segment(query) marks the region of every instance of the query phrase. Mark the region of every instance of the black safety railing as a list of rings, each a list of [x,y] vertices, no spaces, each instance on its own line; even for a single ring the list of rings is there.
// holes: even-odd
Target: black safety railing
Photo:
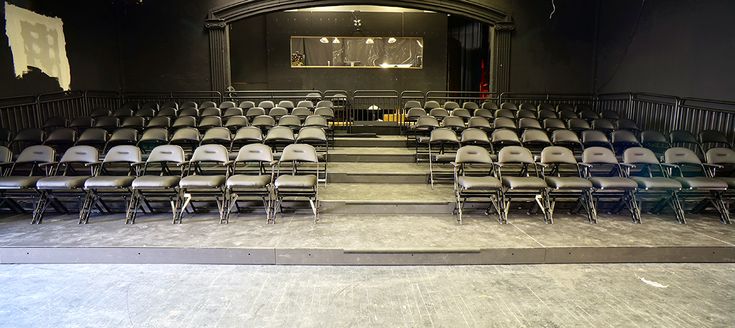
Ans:
[[[473,102],[480,106],[481,106],[483,102],[498,102],[499,93],[487,92],[461,91],[429,91],[426,92],[424,101],[436,101],[442,104],[448,101],[456,102],[457,104],[461,106],[466,102]]]
[[[121,96],[119,92],[111,91],[90,90],[85,92],[85,102],[86,110],[89,112],[97,108],[104,108],[113,109],[118,108],[122,105],[121,100]]]
[[[725,133],[731,141],[735,143],[735,102],[729,101],[694,98],[683,98],[667,95],[648,93],[616,93],[612,94],[602,94],[597,97],[598,108],[602,111],[609,110],[618,112],[620,116],[635,121],[642,129],[660,131],[666,133],[673,130],[686,130],[695,134],[705,130],[715,130]]]
[[[212,101],[218,103],[222,101],[223,97],[221,92],[217,91],[174,91],[172,92],[126,92],[122,94],[121,101],[123,103],[140,103],[155,102],[161,104],[167,102],[173,101],[180,104],[184,102],[191,101],[199,103],[206,101]]]
[[[15,132],[25,128],[41,127],[44,121],[53,116],[72,118],[89,114],[94,108],[101,107],[113,109],[127,102],[158,102],[211,101],[220,102],[226,100],[240,101],[245,100],[257,101],[270,100],[277,102],[281,100],[290,100],[296,103],[301,100],[331,100],[334,106],[336,127],[350,127],[357,121],[382,121],[401,126],[405,123],[404,104],[411,99],[425,103],[428,99],[440,102],[453,101],[460,105],[466,101],[484,102],[488,100],[500,103],[504,102],[540,104],[584,104],[592,106],[597,112],[616,111],[621,117],[633,120],[643,129],[657,130],[665,133],[676,129],[686,130],[696,134],[704,130],[716,130],[726,133],[735,143],[735,102],[731,101],[680,97],[648,93],[615,93],[595,95],[585,94],[519,93],[507,92],[500,94],[477,92],[449,91],[404,91],[400,93],[395,90],[327,90],[323,92],[316,90],[290,90],[234,91],[223,94],[216,91],[160,92],[121,92],[89,90],[85,91],[72,91],[15,97],[0,99],[0,127]]]
[[[403,117],[401,109],[399,94],[396,90],[355,90],[352,94],[351,101],[349,101],[348,112],[349,121],[353,123],[357,121],[380,121],[393,123],[396,125],[403,125]]]
[[[253,101],[256,105],[262,101],[272,101],[277,104],[279,101],[284,100],[292,101],[295,105],[299,102],[297,101],[308,100],[315,102],[323,98],[322,92],[318,90],[247,90],[243,91],[234,91],[226,92],[224,96],[224,100],[234,101],[236,103],[244,101]]]
[[[588,94],[564,94],[542,93],[527,93],[503,92],[499,97],[498,104],[502,104],[504,102],[511,102],[517,105],[524,103],[528,103],[536,105],[542,104],[544,103],[554,105],[564,104],[577,105],[582,104],[594,107],[596,98],[594,95]]]
[[[87,115],[88,113],[85,98],[85,91],[68,91],[65,92],[42,94],[38,96],[37,103],[37,109],[36,114],[38,122],[42,125],[48,118],[55,117],[59,117],[72,118]]]
[[[37,114],[37,96],[17,96],[19,97],[5,98],[0,101],[0,127],[8,130],[12,132],[16,132],[25,128],[36,127],[40,126]]]

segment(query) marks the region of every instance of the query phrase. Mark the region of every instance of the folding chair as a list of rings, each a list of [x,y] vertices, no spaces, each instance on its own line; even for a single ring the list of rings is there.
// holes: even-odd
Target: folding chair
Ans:
[[[275,106],[277,107],[281,107],[286,109],[289,111],[293,110],[294,108],[295,107],[293,102],[288,100],[282,100]]]
[[[630,213],[633,223],[641,223],[641,213],[635,193],[638,185],[635,181],[627,177],[627,170],[623,169],[629,164],[620,164],[611,149],[600,147],[591,147],[584,150],[582,158],[585,168],[585,174],[592,184],[592,196],[598,205],[601,200],[611,200],[615,204],[611,212],[618,213],[625,206]]]
[[[229,175],[229,152],[224,146],[216,144],[211,144],[198,147],[194,152],[191,159],[185,166],[186,173],[179,183],[179,199],[183,199],[183,204],[175,214],[173,224],[181,224],[184,212],[191,204],[193,212],[197,209],[194,206],[193,202],[202,200],[213,201],[217,203],[220,221],[225,214],[225,204],[223,200],[225,183]]]
[[[78,132],[80,133],[92,127],[94,123],[93,117],[85,116],[83,117],[78,117],[70,121],[69,126],[69,127],[74,129]]]
[[[419,117],[415,124],[411,127],[409,136],[413,136],[414,145],[415,149],[415,158],[416,162],[419,162],[423,153],[419,147],[427,144],[429,140],[429,135],[433,129],[439,128],[439,123],[437,119],[431,116],[422,116],[424,117]]]
[[[475,128],[480,129],[484,131],[490,131],[494,128],[493,127],[487,119],[483,117],[478,116],[474,116],[469,119],[467,127],[470,128]]]
[[[209,108],[205,108],[201,109],[201,111],[200,115],[202,118],[211,117],[220,117],[222,116],[222,112],[219,108],[213,107],[207,107]]]
[[[126,205],[132,192],[131,187],[132,183],[136,177],[136,164],[140,163],[142,158],[141,151],[138,147],[128,145],[114,146],[109,150],[102,162],[93,163],[92,165],[95,171],[95,175],[84,182],[85,197],[81,207],[79,218],[79,224],[87,224],[91,215],[93,206],[101,212],[111,213],[111,211],[104,199],[122,199]]]
[[[585,178],[584,172],[582,167],[577,161],[572,151],[564,147],[556,146],[550,146],[545,148],[541,152],[540,161],[541,171],[545,181],[549,188],[548,196],[548,218],[553,224],[553,215],[558,199],[571,200],[576,201],[577,207],[571,212],[575,214],[580,207],[585,210],[587,217],[589,223],[597,223],[597,210],[592,195],[593,184]],[[572,170],[567,170],[570,166]]]
[[[464,108],[457,108],[453,110],[452,110],[449,116],[461,118],[464,122],[468,121],[472,116],[469,110]]]
[[[671,144],[665,135],[657,131],[648,130],[641,132],[641,143],[643,147],[652,150],[656,154],[657,158],[663,158],[664,152],[668,149],[672,147]]]
[[[255,103],[252,101],[243,101],[236,107],[239,107],[245,110],[249,109],[250,108],[255,107]]]
[[[481,117],[486,119],[488,120],[494,118],[494,112],[488,109],[482,108],[478,109],[477,109],[473,112],[473,116],[477,117]]]
[[[154,148],[160,145],[169,144],[169,131],[165,128],[149,128],[144,131],[137,143],[137,145],[143,152],[148,153]]]
[[[33,213],[31,224],[41,224],[43,216],[49,203],[52,203],[57,210],[66,213],[70,212],[64,205],[61,200],[75,199],[79,201],[81,211],[82,199],[84,196],[83,187],[86,180],[95,175],[95,167],[92,165],[98,161],[99,155],[98,150],[90,146],[75,146],[68,149],[57,163],[52,164],[50,176],[38,180],[36,184],[36,189],[39,194]]]
[[[430,182],[432,189],[434,185],[435,177],[438,173],[435,173],[435,164],[449,164],[456,158],[456,151],[460,146],[460,142],[456,134],[453,130],[446,128],[439,128],[431,131],[428,147],[430,178]],[[433,150],[437,150],[436,154]],[[435,145],[434,149],[431,148]]]
[[[617,155],[621,155],[626,149],[634,147],[641,147],[641,143],[639,142],[637,137],[631,131],[627,130],[618,130],[612,132],[611,137],[611,142],[616,154]]]
[[[256,117],[251,120],[251,126],[255,127],[260,128],[263,133],[268,132],[266,131],[276,126],[276,122],[274,118],[270,116],[266,115],[261,115]]]
[[[76,141],[77,134],[75,130],[70,128],[57,128],[48,134],[48,135],[44,141],[43,144],[51,147],[55,149],[57,153],[64,153],[68,149],[74,145]]]
[[[728,148],[710,148],[706,154],[706,160],[711,170],[711,175],[727,183],[729,189],[724,193],[723,198],[727,209],[729,210],[731,204],[735,199],[735,150]]]
[[[285,147],[286,146],[294,143],[296,139],[292,129],[290,127],[278,126],[272,128],[268,131],[263,143],[273,148],[275,152],[278,152],[279,146]]]
[[[180,146],[174,145],[163,145],[157,147],[152,150],[147,160],[143,163],[136,163],[136,167],[140,170],[139,176],[134,179],[131,185],[132,191],[126,212],[125,224],[134,224],[138,213],[139,209],[145,210],[146,206],[151,213],[154,210],[150,203],[153,202],[165,202],[170,204],[174,221],[178,218],[178,212],[181,207],[182,200],[178,192],[179,183],[185,171],[182,167],[186,162],[184,150]]]
[[[192,128],[197,126],[197,121],[195,117],[191,116],[180,116],[175,120],[171,126],[171,129],[176,130],[182,128]]]
[[[281,107],[273,107],[275,108],[271,108],[268,112],[268,115],[275,119],[277,122],[282,116],[289,115],[289,111],[285,108]]]
[[[235,107],[230,107],[225,110],[222,116],[225,119],[230,118],[236,116],[243,116],[244,114],[243,110],[241,108]]]
[[[207,130],[202,137],[200,142],[200,146],[208,144],[217,144],[222,145],[226,147],[230,146],[232,142],[232,136],[229,129],[222,127],[215,127]]]
[[[255,143],[263,143],[263,136],[260,128],[250,126],[241,128],[237,131],[233,139],[230,149],[231,151],[235,151],[241,147],[248,144]]]
[[[424,107],[425,110],[429,110],[437,108],[441,108],[440,104],[436,101],[432,100],[425,102]]]
[[[312,110],[308,108],[304,107],[296,107],[291,111],[291,115],[298,117],[301,121],[302,122],[309,116],[313,115]]]
[[[135,145],[138,140],[138,131],[134,129],[128,128],[119,128],[112,133],[109,138],[102,151],[102,153],[106,153],[107,149],[119,145]]]
[[[326,132],[320,127],[313,126],[309,127],[305,127],[300,129],[297,135],[295,142],[301,144],[308,144],[313,146],[317,153],[319,160],[319,164],[323,164],[323,177],[317,174],[318,180],[326,185],[328,181],[328,169],[329,157],[328,153],[329,147],[329,141]]]
[[[75,145],[85,145],[94,147],[99,150],[102,151],[108,139],[108,133],[104,129],[94,128],[90,128],[83,131],[79,136]]]
[[[521,136],[521,142],[522,146],[530,150],[534,155],[538,155],[542,153],[542,150],[552,145],[551,141],[547,135],[544,130],[530,129],[524,131]]]
[[[550,207],[548,193],[548,187],[544,179],[540,177],[537,164],[534,160],[531,151],[521,146],[506,146],[498,151],[498,159],[495,163],[497,176],[501,181],[503,187],[502,196],[503,219],[507,220],[509,211],[513,199],[526,199],[536,203],[541,210],[544,216],[544,222],[549,224],[553,222],[553,218],[549,215],[548,208]],[[529,213],[534,211],[530,209]]]
[[[463,223],[463,212],[464,204],[470,199],[478,199],[489,201],[492,207],[498,215],[498,220],[501,224],[506,222],[504,215],[505,211],[502,207],[502,186],[498,178],[494,176],[493,163],[490,153],[485,149],[481,147],[468,145],[460,148],[457,152],[453,164],[455,203],[455,207],[453,213],[458,216],[459,225]],[[484,214],[489,215],[489,207]]]
[[[152,118],[148,123],[147,122],[146,128],[150,129],[151,128],[160,128],[169,129],[171,126],[171,117],[167,116],[160,116]]]
[[[543,127],[546,131],[550,132],[556,130],[565,130],[568,128],[567,127],[561,119],[555,118],[547,118],[543,120]]]
[[[245,114],[245,115],[248,119],[252,121],[254,118],[259,116],[266,115],[266,113],[264,109],[260,107],[250,107],[252,108],[248,108]]]
[[[482,109],[491,110],[495,110],[499,108],[497,104],[494,102],[490,101],[486,101],[482,103],[481,107]]]
[[[212,128],[217,127],[221,127],[222,125],[222,121],[221,117],[217,116],[205,116],[207,117],[202,117],[202,118],[198,125],[198,128],[200,132],[204,132],[209,129]]]
[[[507,109],[515,111],[519,110],[516,104],[511,102],[502,102],[500,106],[501,109]]]
[[[275,206],[278,210],[274,209],[272,217],[275,223],[276,213],[282,213],[282,208],[283,198],[288,197],[306,197],[310,203],[314,218],[314,223],[318,222],[320,201],[319,202],[317,177],[319,173],[317,164],[317,175],[307,174],[300,174],[299,166],[305,163],[318,163],[318,156],[313,146],[306,144],[294,144],[286,146],[278,162],[276,173],[277,177],[274,183],[274,197],[276,202]],[[290,164],[290,174],[281,175],[281,170],[285,170],[286,164]]]
[[[707,167],[713,167],[709,164],[702,163],[698,156],[691,150],[687,148],[676,147],[669,149],[665,153],[665,162],[670,165],[675,165],[669,168],[669,175],[681,183],[682,189],[679,194],[682,204],[693,200],[699,202],[691,211],[697,213],[703,211],[710,203],[718,212],[722,223],[731,224],[728,207],[723,200],[723,194],[728,190],[728,185],[726,181],[712,177],[711,171]],[[689,167],[697,169],[696,173],[688,173],[686,177],[682,168]],[[679,175],[674,175],[675,171]]]
[[[20,130],[16,133],[12,141],[10,142],[8,147],[13,148],[11,147],[15,146],[21,149],[25,149],[27,147],[37,145],[42,145],[44,141],[45,137],[45,133],[43,130],[35,128],[29,128]]]
[[[733,148],[733,145],[725,134],[721,132],[713,130],[704,130],[699,133],[699,138],[700,144],[703,150],[707,151],[710,149],[718,147]]]
[[[193,152],[198,145],[200,144],[201,138],[200,132],[195,128],[190,127],[186,128],[181,128],[175,131],[169,142],[170,145],[176,145],[182,147],[188,151]]]
[[[468,128],[462,132],[460,139],[460,144],[463,146],[469,145],[473,145],[482,147],[491,152],[493,148],[491,143],[488,137],[486,132],[480,129],[476,128]]]
[[[238,204],[239,197],[256,197],[262,200],[266,215],[267,223],[275,223],[272,211],[273,209],[273,195],[272,186],[275,162],[271,148],[262,144],[249,144],[240,149],[235,160],[231,164],[231,176],[227,179],[224,200],[225,213],[221,219],[220,223],[229,223],[230,216],[233,208],[237,208],[238,213],[242,213],[242,209]],[[249,166],[247,164],[255,164],[255,167]]]
[[[204,109],[213,107],[217,107],[217,105],[215,102],[211,101],[203,101],[199,107],[200,109]]]
[[[451,111],[457,108],[460,108],[459,104],[457,102],[451,101],[445,101],[444,105],[443,103],[443,108],[447,110],[447,111]]]
[[[624,163],[632,165],[626,167],[627,174],[631,179],[635,180],[638,185],[636,193],[636,198],[642,203],[645,201],[656,201],[656,205],[651,209],[651,213],[660,213],[667,204],[673,209],[678,222],[682,224],[686,223],[685,213],[679,199],[678,192],[683,188],[680,182],[667,176],[664,166],[671,167],[671,165],[659,162],[658,158],[651,150],[640,147],[633,147],[624,151],[623,156]],[[635,176],[631,174],[631,167],[640,168],[639,176]],[[658,176],[654,176],[657,172]]]
[[[19,213],[25,213],[24,208],[19,204],[18,200],[35,200],[38,193],[35,188],[38,180],[49,175],[53,166],[55,158],[55,152],[51,147],[43,145],[35,145],[24,148],[13,163],[4,162],[3,166],[8,166],[0,180],[0,204],[8,206],[12,210]]]
[[[231,108],[236,107],[236,104],[232,101],[223,101],[219,106],[220,109],[227,109]]]
[[[243,127],[249,126],[250,124],[248,119],[244,116],[232,116],[230,117],[229,117],[224,125],[224,127],[228,128],[231,132],[235,133],[238,130]]]

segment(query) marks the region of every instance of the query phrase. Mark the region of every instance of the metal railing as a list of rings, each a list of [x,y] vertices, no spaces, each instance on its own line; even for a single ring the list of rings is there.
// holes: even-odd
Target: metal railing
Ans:
[[[438,102],[441,104],[448,101],[452,101],[462,106],[464,102],[475,102],[479,107],[484,101],[497,102],[499,94],[498,93],[488,92],[462,91],[429,91],[426,92],[424,101],[428,101],[433,100]]]
[[[598,96],[597,102],[599,111],[608,110],[618,112],[621,117],[633,120],[644,130],[657,130],[665,133],[675,130],[686,130],[696,135],[700,132],[706,130],[715,130],[725,133],[731,141],[735,143],[735,102],[728,101],[694,98],[683,98],[667,95],[648,93],[616,93],[612,94],[602,94]]]
[[[704,130],[716,130],[726,133],[735,143],[735,102],[719,100],[680,97],[649,93],[615,93],[595,95],[587,94],[543,94],[506,92],[499,95],[485,92],[443,91],[404,91],[400,93],[395,90],[356,90],[352,92],[345,90],[289,90],[233,91],[225,94],[215,91],[161,92],[121,92],[89,90],[51,93],[34,96],[22,96],[0,99],[0,127],[16,132],[24,128],[41,127],[45,120],[53,116],[72,118],[89,114],[96,107],[116,108],[125,102],[210,101],[272,100],[276,102],[282,100],[298,101],[311,98],[333,101],[336,118],[339,126],[351,126],[356,121],[375,121],[380,120],[401,126],[405,123],[404,102],[411,100],[425,101],[434,100],[441,102],[454,101],[460,104],[465,101],[475,101],[479,103],[488,99],[500,102],[510,101],[519,104],[525,102],[534,104],[547,103],[554,105],[563,103],[592,105],[598,112],[615,111],[623,118],[634,120],[643,129],[658,130],[665,133],[674,130],[686,130],[696,134]]]
[[[355,90],[352,94],[351,101],[349,101],[348,114],[349,122],[353,123],[356,121],[382,121],[395,123],[395,125],[403,125],[402,107],[399,103],[399,93],[395,90]]]
[[[541,93],[528,93],[504,92],[499,95],[498,105],[504,102],[512,102],[518,105],[525,103],[529,103],[537,105],[544,103],[555,105],[564,104],[577,105],[582,104],[594,107],[596,102],[596,97],[591,94],[563,94]]]
[[[253,101],[257,105],[259,102],[269,100],[277,104],[279,101],[284,100],[292,101],[296,105],[298,101],[307,100],[321,100],[323,97],[323,93],[318,90],[248,90],[244,91],[234,91],[226,92],[224,96],[224,100],[234,101],[234,102],[238,103],[242,101]]]
[[[174,101],[180,104],[187,101],[194,101],[198,103],[209,101],[220,103],[223,99],[222,93],[218,91],[174,91],[170,92],[126,92],[121,95],[121,103],[138,103],[155,102],[160,104],[167,102]]]

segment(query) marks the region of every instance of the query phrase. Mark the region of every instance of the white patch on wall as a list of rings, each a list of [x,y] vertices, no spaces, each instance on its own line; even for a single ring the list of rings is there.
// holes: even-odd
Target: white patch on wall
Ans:
[[[57,79],[62,89],[66,90],[70,89],[71,76],[68,59],[66,53],[62,19],[55,17],[47,17],[5,2],[6,33],[13,57],[15,75],[19,78],[29,71],[28,66],[36,67],[49,76]]]

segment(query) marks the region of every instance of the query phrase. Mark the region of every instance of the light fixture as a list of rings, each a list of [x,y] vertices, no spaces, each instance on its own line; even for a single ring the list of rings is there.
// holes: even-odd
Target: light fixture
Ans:
[[[395,43],[397,41],[396,38],[392,37],[391,36],[388,40],[388,43],[391,44]]]
[[[339,44],[340,42],[340,40],[339,39],[335,37],[332,41],[333,44]]]
[[[417,43],[419,47],[423,48],[423,44],[418,40],[416,40]]]
[[[324,44],[329,43],[329,42],[328,38],[324,37],[321,37],[319,41]]]
[[[371,38],[367,38],[365,42],[367,44],[374,44],[374,40]]]

